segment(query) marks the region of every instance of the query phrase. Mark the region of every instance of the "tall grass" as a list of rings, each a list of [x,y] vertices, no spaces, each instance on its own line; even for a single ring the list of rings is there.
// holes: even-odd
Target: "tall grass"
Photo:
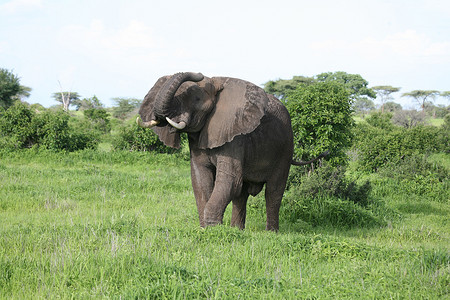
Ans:
[[[248,208],[247,229],[243,231],[224,226],[200,229],[189,174],[189,162],[176,156],[149,153],[84,151],[65,154],[48,152],[24,151],[0,155],[0,299],[87,298],[110,298],[187,299],[208,298],[231,299],[284,299],[320,298],[387,299],[392,298],[435,299],[448,297],[450,284],[448,202],[397,195],[395,187],[375,184],[372,196],[377,197],[401,216],[370,226],[359,224],[344,227],[334,224],[323,224],[306,219],[291,222],[283,211],[279,234],[264,231],[265,214],[263,197],[250,198]],[[230,211],[226,212],[225,226],[229,224]],[[323,210],[330,209],[324,202]]]

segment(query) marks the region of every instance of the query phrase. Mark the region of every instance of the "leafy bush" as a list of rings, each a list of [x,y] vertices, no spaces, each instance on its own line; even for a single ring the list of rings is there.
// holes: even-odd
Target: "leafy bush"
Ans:
[[[448,151],[448,133],[445,137],[445,131],[440,128],[432,126],[417,126],[410,129],[393,126],[376,126],[370,125],[370,122],[362,123],[357,125],[355,129],[355,141],[354,146],[355,150],[358,154],[359,161],[362,167],[368,171],[374,171],[387,164],[396,164],[405,158],[418,154],[424,154],[442,151]]]
[[[366,122],[372,126],[381,129],[388,130],[392,130],[395,128],[394,127],[391,121],[393,114],[389,113],[373,112],[367,119],[366,117]]]
[[[130,126],[122,127],[118,135],[114,138],[113,143],[113,148],[116,150],[146,151],[154,151],[162,153],[173,153],[177,152],[177,150],[166,146],[160,141],[158,137],[151,129],[147,129],[139,127],[135,122]]]
[[[359,184],[346,178],[344,167],[334,167],[330,164],[325,164],[309,175],[303,174],[295,169],[291,173],[289,181],[290,187],[284,200],[283,208],[283,212],[291,222],[295,222],[299,220],[310,223],[314,226],[321,225],[342,226],[346,227],[357,226],[371,226],[383,224],[383,216],[378,216],[377,209],[381,206],[370,197],[371,185],[369,181]]]
[[[20,102],[3,112],[0,118],[0,143],[6,150],[11,150],[35,147],[57,151],[61,150],[72,151],[95,148],[98,142],[92,134],[75,130],[69,125],[70,116],[66,113],[61,111],[54,112],[48,111],[38,114],[34,113],[30,108]]]
[[[111,126],[109,118],[109,114],[105,109],[101,108],[90,108],[83,110],[83,111],[85,118],[87,118],[90,122],[95,130],[99,131],[103,133],[107,133],[111,131]]]
[[[302,171],[296,168],[291,171],[289,178],[289,188],[293,186],[295,191],[303,196],[312,198],[320,196],[331,196],[352,201],[362,206],[367,206],[369,203],[369,195],[371,188],[370,184],[368,181],[359,186],[356,182],[348,180],[345,175],[346,168],[342,166],[334,167],[330,163],[326,163],[321,167],[316,169],[316,171],[309,174],[302,174]]]
[[[352,133],[351,128],[354,124],[349,93],[345,86],[336,82],[322,82],[306,86],[302,85],[298,86],[296,90],[288,95],[286,105],[291,116],[292,126],[294,134],[294,152],[296,159],[307,160],[318,155],[324,151],[329,150],[331,154],[326,159],[335,165],[344,164],[347,160],[345,149],[351,145],[352,137]]]
[[[446,202],[450,197],[450,175],[449,170],[439,163],[435,162],[429,162],[426,156],[422,155],[414,155],[405,158],[397,163],[390,163],[383,166],[378,170],[378,174],[383,178],[387,178],[379,184],[390,188],[398,193],[409,195],[412,197],[419,197],[439,202]]]

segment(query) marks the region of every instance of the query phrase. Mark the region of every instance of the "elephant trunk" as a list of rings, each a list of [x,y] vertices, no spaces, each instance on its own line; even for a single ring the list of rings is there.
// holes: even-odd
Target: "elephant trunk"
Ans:
[[[200,73],[184,72],[186,73],[179,73],[175,74],[168,80],[167,80],[158,93],[155,100],[154,113],[158,119],[165,120],[165,117],[169,116],[172,109],[170,101],[173,98],[176,92],[183,82],[190,81],[197,82],[203,80],[204,76]]]

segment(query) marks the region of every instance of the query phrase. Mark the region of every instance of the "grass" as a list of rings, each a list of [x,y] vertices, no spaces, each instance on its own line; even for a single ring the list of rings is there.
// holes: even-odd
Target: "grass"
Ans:
[[[450,278],[448,201],[438,201],[409,194],[401,194],[383,178],[368,176],[374,183],[373,196],[384,202],[396,216],[386,215],[385,225],[340,227],[308,223],[304,221],[290,222],[282,212],[280,230],[277,234],[264,231],[265,219],[264,199],[260,196],[249,199],[246,231],[229,228],[230,210],[226,211],[225,225],[203,229],[199,227],[195,201],[190,183],[189,162],[176,156],[146,153],[86,151],[65,154],[60,153],[24,151],[0,155],[0,299],[105,298],[193,299],[202,298],[235,299],[334,299],[339,298],[376,299],[436,299],[449,297]],[[439,160],[448,160],[448,156],[438,156]]]

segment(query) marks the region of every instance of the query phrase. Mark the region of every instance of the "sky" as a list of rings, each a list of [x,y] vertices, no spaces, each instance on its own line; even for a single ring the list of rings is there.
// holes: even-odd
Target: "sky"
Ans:
[[[32,103],[39,103],[47,107],[57,104],[51,95],[62,90],[76,92],[85,98],[96,95],[105,106],[115,105],[112,98],[122,97],[142,99],[159,77],[183,71],[201,72],[206,76],[228,76],[244,79],[261,86],[269,80],[289,79],[296,75],[312,76],[325,72],[341,71],[360,75],[369,82],[369,86],[386,85],[401,87],[401,91],[395,94],[395,100],[405,108],[414,108],[413,100],[399,95],[416,89],[450,91],[450,0],[316,0],[230,0],[224,1],[206,0],[128,1],[110,0],[0,0],[0,67],[10,70],[21,78],[21,84],[32,88],[31,96],[25,101]],[[434,103],[449,105],[449,101],[438,97]]]

